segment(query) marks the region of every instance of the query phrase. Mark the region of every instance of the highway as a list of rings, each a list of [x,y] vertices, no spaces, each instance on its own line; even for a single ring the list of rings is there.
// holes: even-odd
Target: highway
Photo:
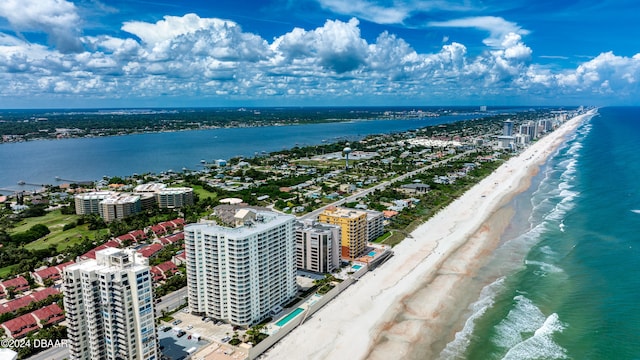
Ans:
[[[352,202],[369,194],[379,189],[384,189],[391,184],[400,181],[402,181],[415,175],[435,167],[448,163],[449,161],[457,159],[475,152],[475,150],[470,150],[463,153],[458,154],[452,157],[426,166],[401,175],[392,179],[381,183],[369,188],[361,190],[356,193],[315,210],[300,217],[299,220],[316,219],[320,213],[321,213],[328,207],[341,205],[348,202]]]
[[[179,306],[183,304],[187,301],[185,297],[187,296],[187,287],[183,288],[162,297],[160,302],[155,305],[156,312],[156,316],[161,316],[161,311],[164,310],[171,311],[175,309]]]

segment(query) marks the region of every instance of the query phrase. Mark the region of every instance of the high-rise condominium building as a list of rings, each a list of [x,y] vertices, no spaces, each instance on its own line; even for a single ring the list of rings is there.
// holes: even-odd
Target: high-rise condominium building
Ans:
[[[193,205],[193,189],[186,187],[182,187],[180,188],[168,188],[161,190],[156,193],[156,200],[160,208],[181,208],[189,205]]]
[[[99,213],[99,205],[101,201],[109,197],[114,196],[114,193],[109,191],[100,191],[98,192],[92,192],[75,195],[75,198],[74,196],[76,214],[80,215],[97,214]]]
[[[106,198],[99,203],[99,213],[105,222],[109,222],[123,219],[141,212],[141,205],[140,196],[125,195]]]
[[[367,214],[367,239],[372,242],[384,234],[384,215],[381,211],[368,210],[364,210]]]
[[[294,227],[295,217],[267,211],[244,209],[237,210],[235,217],[235,227],[220,226],[213,223],[190,224],[185,227],[185,247],[189,306],[192,311],[239,326],[247,327],[257,323],[269,316],[270,311],[289,302],[297,294],[295,258],[295,240]]]
[[[64,302],[68,324],[70,359],[96,360],[101,359],[129,359],[152,360],[159,359],[157,345],[152,284],[149,268],[145,259],[139,256],[132,250],[109,248],[96,252],[96,259],[68,266],[63,271],[63,284]]]
[[[503,122],[503,136],[512,136],[513,134],[513,128],[514,124],[513,121],[509,120],[507,120]]]
[[[367,229],[367,213],[363,211],[346,208],[340,208],[333,206],[326,209],[319,215],[318,220],[321,222],[340,226],[341,230],[341,257],[347,259],[354,259],[362,255],[366,249],[368,232]]]
[[[340,264],[340,252],[341,230],[339,226],[326,224],[313,221],[306,221],[296,223],[296,266],[299,269],[322,273],[329,273],[338,268]]]

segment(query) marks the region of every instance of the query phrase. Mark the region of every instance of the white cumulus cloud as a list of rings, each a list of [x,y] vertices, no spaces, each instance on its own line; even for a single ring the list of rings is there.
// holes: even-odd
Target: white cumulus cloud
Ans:
[[[480,16],[476,17],[470,17],[445,21],[437,21],[429,22],[427,26],[434,27],[465,28],[475,28],[489,32],[490,36],[483,41],[487,46],[497,47],[503,46],[504,37],[511,33],[522,35],[527,35],[529,31],[520,27],[517,23],[510,22],[500,17],[490,16]]]
[[[528,96],[532,94],[556,102],[564,96],[576,97],[586,94],[618,99],[637,99],[640,94],[640,54],[632,57],[603,53],[571,70],[559,70],[532,63],[533,50],[523,40],[524,31],[513,24],[493,28],[485,24],[493,39],[485,51],[469,53],[464,43],[445,43],[434,52],[418,52],[405,40],[387,30],[368,42],[361,33],[359,21],[353,17],[350,21],[328,20],[321,26],[307,29],[294,28],[270,41],[244,30],[235,22],[188,14],[181,17],[168,16],[157,22],[127,22],[122,27],[127,33],[120,36],[98,34],[80,37],[83,51],[69,52],[43,44],[33,43],[16,34],[0,33],[0,100],[45,97],[63,99],[124,101],[134,99],[180,98],[261,101],[271,105],[275,99],[283,104],[323,102],[327,104],[346,103],[378,103],[428,101],[450,102],[492,98],[499,102],[506,96]]]
[[[62,52],[77,52],[82,50],[82,45],[79,38],[81,32],[79,27],[81,20],[73,3],[65,0],[2,0],[0,3],[0,17],[6,18],[12,27],[17,33],[29,31],[39,31],[48,34],[50,43]]]

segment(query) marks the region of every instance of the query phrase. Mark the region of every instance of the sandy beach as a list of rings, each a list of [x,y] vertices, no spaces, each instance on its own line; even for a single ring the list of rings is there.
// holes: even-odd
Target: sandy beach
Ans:
[[[566,135],[573,132],[589,113],[569,120],[558,129],[533,144],[519,155],[506,162],[494,172],[413,232],[412,236],[394,248],[394,256],[382,266],[364,276],[263,355],[266,359],[365,359],[434,358],[459,329],[455,325],[464,313],[467,306],[477,298],[478,294],[465,291],[465,283],[483,263],[497,246],[501,235],[511,219],[512,210],[502,207],[518,193],[528,188],[532,177],[546,160],[564,140]],[[416,343],[433,345],[416,349]]]

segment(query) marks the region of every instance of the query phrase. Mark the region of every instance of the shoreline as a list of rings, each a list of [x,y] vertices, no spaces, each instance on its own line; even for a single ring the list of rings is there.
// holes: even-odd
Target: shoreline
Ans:
[[[526,190],[538,169],[565,140],[565,136],[573,132],[584,119],[595,115],[595,110],[568,120],[558,129],[539,140],[516,157],[512,158],[422,225],[412,233],[413,239],[407,238],[394,248],[394,256],[382,266],[367,274],[264,354],[265,358],[283,358],[328,359],[344,357],[382,359],[387,357],[398,358],[407,357],[432,358],[453,338],[462,317],[466,315],[467,307],[478,294],[465,294],[463,281],[473,275],[498,245],[500,235],[509,223],[511,216],[505,206],[514,196]],[[427,349],[418,349],[425,354],[416,354],[416,344],[430,344]]]

